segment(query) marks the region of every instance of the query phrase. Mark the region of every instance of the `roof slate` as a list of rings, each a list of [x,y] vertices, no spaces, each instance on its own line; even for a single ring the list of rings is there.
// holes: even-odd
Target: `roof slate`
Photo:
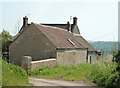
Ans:
[[[67,24],[61,24],[61,27],[53,26],[44,25],[40,24],[31,23],[30,25],[29,23],[29,28],[31,24],[34,24],[38,29],[39,30],[55,45],[53,46],[57,46],[55,47],[59,49],[66,48],[74,48],[72,49],[77,48],[85,48],[83,49],[87,48],[89,52],[90,51],[97,51],[94,47],[87,42],[83,37],[78,34],[77,35],[72,33],[65,29],[63,29],[66,25]],[[25,30],[24,28],[20,28],[23,29],[14,37],[13,41],[17,39],[20,35],[20,34],[24,32],[23,30]],[[57,24],[56,24],[56,25],[60,26]],[[55,25],[54,23],[53,25]],[[62,27],[63,25],[63,28]]]
[[[65,30],[67,30],[66,26],[67,28],[67,24],[41,24],[43,25],[55,27],[62,28]],[[71,32],[73,32],[77,34],[81,34],[80,33],[78,26],[73,24],[70,24],[70,28]],[[76,30],[77,29],[79,30]]]
[[[76,40],[80,43],[81,43],[83,47],[88,48],[88,51],[98,51],[90,44],[81,36],[76,36]]]
[[[35,24],[40,31],[54,44],[57,48],[85,48],[80,44],[82,43],[78,42],[79,41],[75,38],[77,37],[72,34],[74,33],[71,33],[68,31],[61,28],[48,26],[39,24]],[[69,41],[71,41],[75,44],[73,44]]]
[[[41,24],[43,25],[50,26],[57,27],[61,28],[66,29],[67,24]]]

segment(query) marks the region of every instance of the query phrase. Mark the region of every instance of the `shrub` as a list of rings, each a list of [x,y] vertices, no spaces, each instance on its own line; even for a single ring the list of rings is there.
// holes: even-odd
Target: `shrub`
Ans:
[[[117,66],[116,65],[116,70],[115,71],[116,75],[114,79],[115,79],[114,82],[115,87],[116,86],[120,86],[120,49],[118,52],[113,55],[113,61],[116,62]]]
[[[87,76],[88,78],[89,79],[100,86],[104,86],[107,87],[112,86],[116,86],[114,82],[115,80],[115,78],[117,74],[115,73],[116,65],[117,67],[116,63],[110,62],[103,60],[105,61],[101,61],[94,64],[92,64],[91,70],[88,74]]]

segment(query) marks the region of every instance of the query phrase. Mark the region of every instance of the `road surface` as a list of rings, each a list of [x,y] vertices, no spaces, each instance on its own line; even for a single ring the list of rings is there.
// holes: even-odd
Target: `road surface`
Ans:
[[[29,82],[33,84],[33,86],[89,86],[87,84],[81,81],[79,82],[70,81],[58,80],[44,79],[40,78],[36,78],[30,77],[29,80]]]

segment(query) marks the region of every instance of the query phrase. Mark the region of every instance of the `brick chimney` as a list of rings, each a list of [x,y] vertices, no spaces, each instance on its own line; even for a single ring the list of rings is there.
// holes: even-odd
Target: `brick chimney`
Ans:
[[[28,24],[28,19],[26,15],[24,18],[23,16],[23,25],[25,28]]]
[[[77,25],[77,17],[73,17],[73,25]]]
[[[68,20],[67,22],[66,28],[69,32],[70,30],[70,24]]]

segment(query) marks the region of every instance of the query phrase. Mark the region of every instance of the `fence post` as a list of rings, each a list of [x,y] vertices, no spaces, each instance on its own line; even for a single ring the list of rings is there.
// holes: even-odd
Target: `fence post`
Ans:
[[[31,66],[32,58],[31,56],[23,56],[22,59],[22,63],[21,64],[22,68],[23,68],[27,71],[31,70]]]

